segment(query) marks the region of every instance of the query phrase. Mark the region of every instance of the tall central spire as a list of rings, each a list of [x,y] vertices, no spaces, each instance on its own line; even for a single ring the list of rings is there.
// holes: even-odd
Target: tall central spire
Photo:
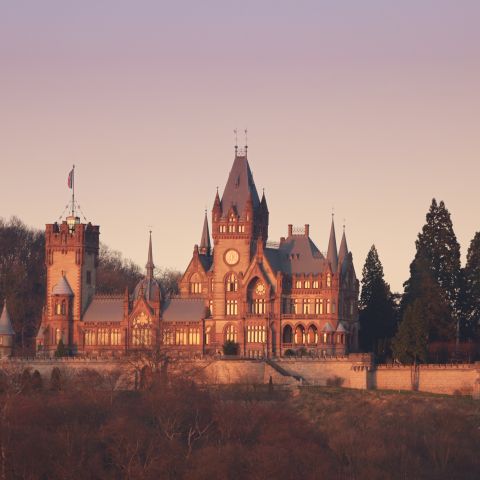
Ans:
[[[259,196],[254,182],[253,177],[246,155],[236,154],[223,194],[221,204],[223,217],[227,214],[232,205],[240,216],[244,213],[245,206],[250,195],[251,195],[253,209],[256,209],[260,203]]]
[[[150,233],[149,241],[148,258],[146,266],[147,276],[148,279],[153,279],[154,275],[154,269],[155,267],[153,262],[152,247],[152,233],[150,230],[149,235]]]

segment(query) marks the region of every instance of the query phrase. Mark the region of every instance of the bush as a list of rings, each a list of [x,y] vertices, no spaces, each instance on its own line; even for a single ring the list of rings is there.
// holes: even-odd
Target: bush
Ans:
[[[223,347],[223,351],[224,355],[238,355],[239,351],[239,344],[233,341],[229,340],[224,343]]]

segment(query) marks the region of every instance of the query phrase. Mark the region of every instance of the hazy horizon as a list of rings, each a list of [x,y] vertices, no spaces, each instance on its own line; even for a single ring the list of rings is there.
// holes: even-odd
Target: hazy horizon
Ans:
[[[270,241],[286,235],[288,224],[310,224],[311,236],[321,251],[326,250],[333,206],[339,244],[345,217],[347,238],[359,279],[369,247],[376,244],[391,289],[401,291],[415,252],[415,241],[433,197],[444,202],[450,211],[464,262],[469,243],[480,226],[477,219],[480,136],[480,29],[480,3],[472,1],[364,2],[265,1],[236,4],[218,1],[140,2],[113,1],[73,3],[69,2],[0,1],[0,101],[1,217],[17,216],[27,224],[37,228],[57,220],[70,198],[66,179],[73,163],[76,167],[76,193],[79,204],[90,222],[100,225],[101,241],[143,267],[146,261],[149,224],[153,231],[155,265],[183,270],[187,267],[195,243],[199,243],[205,207],[210,213],[217,186],[222,194],[233,160],[234,128],[239,130],[239,145],[243,145],[243,128],[248,128],[249,160],[259,194],[264,187],[270,213]]]

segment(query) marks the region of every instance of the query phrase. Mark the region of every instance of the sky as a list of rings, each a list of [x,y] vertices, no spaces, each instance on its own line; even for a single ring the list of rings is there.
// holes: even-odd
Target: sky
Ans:
[[[14,214],[36,229],[59,219],[71,196],[66,183],[72,164],[76,164],[76,197],[87,220],[100,225],[101,241],[144,267],[147,255],[148,229],[153,229],[155,265],[184,270],[200,237],[205,207],[211,211],[217,185],[221,194],[234,158],[234,129],[248,129],[249,160],[259,193],[264,187],[270,212],[270,241],[286,235],[288,224],[310,224],[311,237],[322,251],[326,250],[333,207],[338,241],[344,224],[358,277],[371,244],[375,244],[392,290],[401,291],[415,252],[415,241],[433,197],[446,202],[464,258],[480,222],[478,215],[480,166],[480,2],[475,0],[333,1],[272,0],[210,1],[41,0],[0,1],[0,216],[7,219]]]

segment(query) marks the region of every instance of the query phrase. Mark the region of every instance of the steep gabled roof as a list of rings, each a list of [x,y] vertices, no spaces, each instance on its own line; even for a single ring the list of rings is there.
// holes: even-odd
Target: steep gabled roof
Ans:
[[[162,318],[163,322],[199,322],[206,317],[206,314],[205,300],[201,299],[177,298],[167,299],[162,310]]]
[[[269,261],[272,265],[281,265],[281,269],[284,273],[291,274],[310,274],[308,273],[318,274],[323,272],[325,267],[325,258],[310,238],[305,235],[298,235],[294,234],[281,241],[278,251],[278,259],[274,258],[273,252],[267,252]]]
[[[227,214],[232,204],[240,217],[243,213],[247,202],[251,194],[252,204],[254,209],[259,206],[260,201],[251,170],[246,156],[236,156],[221,199],[222,213],[224,217]]]

